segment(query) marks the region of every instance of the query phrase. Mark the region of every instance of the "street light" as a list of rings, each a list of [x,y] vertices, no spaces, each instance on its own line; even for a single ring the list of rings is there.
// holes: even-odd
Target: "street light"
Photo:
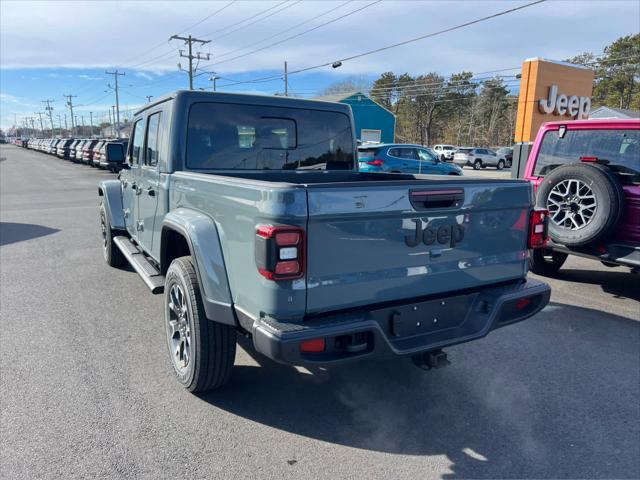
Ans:
[[[209,79],[213,84],[213,90],[215,93],[216,89],[216,81],[221,77],[214,75],[209,78]]]

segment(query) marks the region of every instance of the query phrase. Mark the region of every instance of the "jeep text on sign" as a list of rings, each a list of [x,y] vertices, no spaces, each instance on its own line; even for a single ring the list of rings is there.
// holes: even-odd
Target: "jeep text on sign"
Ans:
[[[589,97],[579,97],[575,95],[567,95],[563,93],[558,94],[558,85],[552,85],[549,89],[549,93],[547,99],[540,99],[538,103],[539,111],[545,114],[551,114],[561,116],[567,115],[573,119],[579,120],[588,118],[591,105],[591,101]]]
[[[569,121],[573,119],[587,118],[590,107],[594,75],[592,70],[582,66],[535,58],[526,60],[522,67],[521,80],[514,142],[530,142],[534,140],[538,130],[543,123],[550,121],[557,121],[560,117]]]

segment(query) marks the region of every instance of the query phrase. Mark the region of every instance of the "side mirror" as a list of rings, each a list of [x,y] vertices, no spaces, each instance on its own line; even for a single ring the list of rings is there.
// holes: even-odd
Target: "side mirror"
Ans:
[[[105,150],[105,160],[110,163],[124,163],[124,146],[120,143],[113,142],[111,143],[107,143]]]

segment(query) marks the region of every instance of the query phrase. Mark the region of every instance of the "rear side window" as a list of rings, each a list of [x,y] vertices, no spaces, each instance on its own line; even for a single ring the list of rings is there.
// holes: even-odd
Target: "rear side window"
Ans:
[[[135,124],[132,130],[132,140],[131,138],[132,145],[131,152],[129,158],[129,163],[133,165],[135,164],[140,165],[142,160],[143,150],[144,137],[143,120],[138,120]]]
[[[458,153],[462,153],[467,154],[472,153],[473,149],[463,148],[458,150]]]
[[[159,112],[149,116],[147,128],[147,145],[145,159],[145,165],[154,167],[158,164],[160,137],[160,130],[161,112]]]
[[[406,159],[417,159],[417,151],[413,148],[393,148],[389,150],[389,155],[394,157]]]
[[[186,168],[193,169],[294,170],[335,170],[354,169],[352,129],[349,117],[338,112],[253,105],[210,103],[196,103],[191,106],[188,125],[186,157]]]
[[[600,162],[605,163],[614,171],[623,174],[628,178],[633,178],[637,180],[640,175],[640,130],[567,130],[563,138],[560,138],[557,130],[551,130],[546,132],[541,143],[534,170],[534,176],[544,176],[557,167],[569,163],[579,162],[581,157],[597,157]]]

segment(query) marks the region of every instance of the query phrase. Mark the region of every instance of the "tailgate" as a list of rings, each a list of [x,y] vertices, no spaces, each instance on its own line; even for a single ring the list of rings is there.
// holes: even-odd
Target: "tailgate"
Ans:
[[[531,187],[527,181],[463,180],[458,181],[436,180],[361,183],[357,185],[317,185],[308,187],[307,266],[307,313],[312,313],[435,294],[441,294],[524,277],[526,272],[528,216],[532,205]]]

